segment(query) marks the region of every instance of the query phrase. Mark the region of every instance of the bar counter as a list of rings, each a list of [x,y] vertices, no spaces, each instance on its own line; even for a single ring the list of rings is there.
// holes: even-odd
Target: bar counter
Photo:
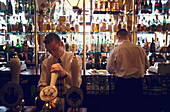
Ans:
[[[96,109],[95,112],[99,111],[100,112],[104,111],[108,112],[105,110],[113,108],[113,104],[109,102],[114,102],[115,94],[115,76],[110,74],[98,74],[92,75],[88,73],[90,73],[87,69],[86,73],[89,75],[82,75],[82,82],[81,89],[83,90],[84,96],[83,107],[87,108],[88,112],[94,111],[94,107]],[[159,110],[163,109],[166,112],[165,110],[169,110],[167,112],[170,110],[170,75],[160,75],[153,73],[147,72],[144,78],[143,79],[143,99],[144,103],[143,107],[144,107],[148,110]],[[29,106],[34,106],[34,101],[35,97],[39,95],[39,91],[37,87],[38,81],[40,77],[40,70],[38,70],[38,74],[36,74],[36,72],[34,68],[30,68],[20,73],[20,84],[23,89],[24,93],[24,99],[26,104],[24,105]],[[0,72],[1,77],[0,82],[0,88],[7,82],[11,80],[10,71],[7,72],[1,71]]]

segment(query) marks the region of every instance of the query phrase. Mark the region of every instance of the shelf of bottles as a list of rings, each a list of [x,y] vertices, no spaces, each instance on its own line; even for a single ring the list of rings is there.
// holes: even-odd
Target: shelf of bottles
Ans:
[[[154,0],[156,1],[150,0],[142,0],[140,4],[136,0],[135,3],[135,4],[137,8],[136,12],[137,20],[136,28],[137,38],[137,42],[136,44],[142,47],[146,50],[147,54],[152,54],[156,52],[159,53],[166,53],[168,52],[166,46],[167,48],[170,43],[170,37],[169,33],[170,29],[170,16],[169,18],[170,10],[170,4],[169,0]]]
[[[35,45],[34,40],[34,23],[33,25],[34,17],[34,2],[33,0],[27,1],[29,0],[8,0],[6,1],[0,0],[0,47],[1,51],[0,54],[1,54],[5,55],[6,59],[5,61],[10,61],[14,54],[14,52],[17,52],[19,57],[21,61],[25,61],[27,65],[28,64],[35,64],[34,53],[35,53],[34,50]]]

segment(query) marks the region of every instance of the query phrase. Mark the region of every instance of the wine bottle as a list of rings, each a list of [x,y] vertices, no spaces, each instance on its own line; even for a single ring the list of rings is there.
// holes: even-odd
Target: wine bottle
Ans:
[[[15,51],[19,53],[21,50],[20,51],[20,46],[19,39],[17,39],[17,43],[15,47]]]
[[[144,10],[145,8],[144,13],[148,13],[148,7],[149,9],[147,2],[147,0],[145,0],[144,8]]]
[[[159,10],[159,5],[158,0],[155,1],[154,10],[156,10],[154,11]]]
[[[30,11],[31,15],[34,15],[34,8],[35,10],[34,0],[31,0],[31,3],[30,7],[31,13]]]
[[[22,0],[19,0],[19,8],[18,6],[19,13],[22,13],[23,8],[22,4]]]
[[[7,32],[11,32],[12,28],[10,21],[10,18],[7,18]]]
[[[46,4],[47,10],[47,12],[51,12],[51,1],[49,0],[47,0]]]
[[[164,15],[163,24],[162,31],[166,31],[167,27],[165,17]]]
[[[135,14],[138,14],[139,11],[138,6],[138,2],[139,1],[135,0]]]
[[[28,0],[26,0],[24,6],[25,14],[28,14],[29,7]]]
[[[152,13],[152,4],[151,0],[149,0],[149,4],[148,9],[149,7],[148,11],[149,9],[149,13]]]
[[[32,18],[29,19],[28,32],[31,33],[33,32],[33,25]]]
[[[162,2],[163,1],[159,0],[159,13],[162,13]]]
[[[144,4],[144,0],[142,0],[141,3],[141,13],[145,13]]]
[[[12,4],[11,5],[11,0],[9,0],[8,3],[7,10],[7,14],[11,16],[12,14],[13,16]]]
[[[21,15],[20,17],[20,21],[18,26],[19,28],[19,32],[22,33],[23,31],[23,25]]]
[[[15,7],[15,13],[18,14],[19,14],[19,5],[18,0],[16,0]]]
[[[155,52],[155,43],[153,38],[152,37],[152,41],[150,45],[150,52]]]

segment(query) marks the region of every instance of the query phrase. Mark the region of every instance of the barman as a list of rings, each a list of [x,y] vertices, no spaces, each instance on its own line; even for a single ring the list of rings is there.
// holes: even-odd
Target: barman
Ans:
[[[74,55],[73,53],[65,51],[64,48],[64,44],[61,40],[59,36],[55,33],[51,33],[47,34],[44,41],[43,42],[45,43],[45,47],[47,50],[51,55],[46,59],[42,62],[41,68],[41,72],[40,79],[38,83],[38,86],[41,92],[42,88],[43,88],[49,85],[50,85],[51,75],[52,72],[58,72],[59,76],[59,79],[63,79],[60,81],[57,80],[57,82],[56,87],[57,85],[58,93],[59,93],[57,98],[52,101],[52,105],[54,108],[57,103],[58,97],[63,98],[62,100],[64,99],[64,95],[69,88],[71,87],[73,82],[72,83],[71,65],[71,61]],[[81,77],[82,69],[82,59],[79,57],[81,56],[76,56],[78,60],[78,63],[80,72],[78,78],[78,86],[80,86],[82,81]],[[59,87],[59,86],[63,86],[64,87]],[[59,85],[58,83],[59,81],[60,83]]]
[[[108,59],[106,68],[107,70],[110,74],[114,74],[116,77],[115,89],[116,95],[117,95],[115,101],[114,99],[115,104],[116,112],[125,112],[123,111],[130,112],[138,112],[141,110],[142,112],[141,106],[140,108],[142,101],[141,102],[142,88],[142,78],[144,77],[145,73],[149,66],[149,64],[146,53],[145,53],[144,49],[130,42],[130,36],[127,31],[128,30],[122,29],[120,29],[117,33],[117,38],[120,45],[113,49],[110,54],[109,59]]]

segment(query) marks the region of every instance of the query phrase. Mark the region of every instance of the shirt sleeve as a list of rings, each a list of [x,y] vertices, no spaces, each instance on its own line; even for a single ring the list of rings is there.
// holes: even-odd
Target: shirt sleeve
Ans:
[[[110,54],[109,58],[107,62],[106,68],[107,70],[110,74],[114,74],[115,73],[116,59],[114,52],[114,49]]]

